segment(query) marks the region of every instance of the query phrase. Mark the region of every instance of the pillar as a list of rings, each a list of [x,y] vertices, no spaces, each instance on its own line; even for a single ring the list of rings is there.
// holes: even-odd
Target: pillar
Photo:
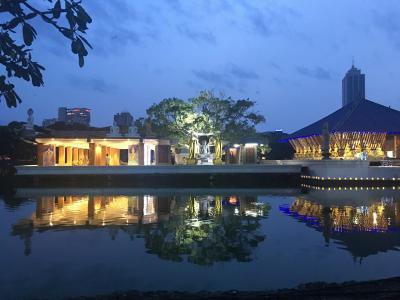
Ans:
[[[78,150],[79,152],[78,148],[74,148],[76,147],[72,148],[72,154],[73,152],[72,159],[72,164],[74,165],[78,165],[79,161],[79,154]]]
[[[84,149],[80,148],[78,148],[78,164],[79,166],[83,165],[84,159]]]
[[[167,165],[171,163],[171,149],[170,145],[158,145],[155,147],[156,157],[156,165]]]
[[[65,165],[65,147],[63,146],[58,146],[59,151],[58,152],[58,165],[63,166]]]
[[[144,165],[144,153],[145,149],[144,144],[142,141],[137,145],[139,146],[139,150],[138,165]]]
[[[88,203],[88,220],[89,224],[92,224],[95,214],[95,197],[93,196],[89,196]]]
[[[66,150],[66,165],[71,166],[72,166],[72,147],[66,147],[65,152]]]
[[[95,165],[96,148],[96,147],[95,143],[89,143],[89,148],[88,155],[89,165],[91,166]]]
[[[105,146],[101,146],[101,155],[100,164],[98,165],[104,166],[106,165],[106,161],[107,147]]]
[[[62,209],[64,205],[64,196],[58,196],[57,199],[57,205],[58,209]]]
[[[37,146],[37,165],[39,166],[43,166],[43,154],[45,146],[46,145],[44,145],[40,143],[38,143]]]

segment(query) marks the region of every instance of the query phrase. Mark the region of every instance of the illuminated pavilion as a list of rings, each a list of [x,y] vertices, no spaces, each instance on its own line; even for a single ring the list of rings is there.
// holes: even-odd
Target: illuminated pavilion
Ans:
[[[361,100],[347,105],[327,116],[295,132],[289,136],[287,140],[295,150],[295,159],[321,159],[324,141],[323,132],[323,127],[327,125],[327,134],[329,134],[329,154],[331,159],[360,159],[364,153],[368,159],[400,158],[400,112],[389,107],[367,100]]]
[[[165,139],[149,138],[141,138],[136,134],[111,134],[106,131],[84,130],[75,131],[73,130],[57,130],[50,133],[41,135],[36,138],[37,148],[37,162],[38,166],[103,166],[108,165],[112,166],[127,165],[161,165],[170,163],[170,141]]]

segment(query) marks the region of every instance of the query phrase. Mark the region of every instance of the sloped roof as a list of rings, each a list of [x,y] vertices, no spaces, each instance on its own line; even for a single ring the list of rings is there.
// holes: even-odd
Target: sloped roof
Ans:
[[[336,132],[371,132],[400,133],[400,111],[395,110],[369,100],[362,100],[343,107],[329,115],[293,133],[287,139],[292,139],[322,134],[323,124],[328,123],[329,130],[331,133]]]

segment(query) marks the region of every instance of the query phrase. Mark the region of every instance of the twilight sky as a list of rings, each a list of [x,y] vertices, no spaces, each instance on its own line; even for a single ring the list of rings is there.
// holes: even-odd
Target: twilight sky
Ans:
[[[0,104],[0,125],[15,120],[26,120],[26,110],[31,107],[34,111],[35,123],[40,124],[43,118],[56,117],[59,106],[92,108],[92,124],[96,126],[111,125],[114,112],[129,111],[135,117],[143,116],[148,106],[167,97],[190,98],[203,89],[210,89],[237,98],[249,98],[258,102],[256,109],[266,117],[266,123],[258,127],[262,130],[281,129],[292,132],[339,108],[341,104],[341,81],[354,56],[356,66],[366,74],[366,95],[369,99],[400,110],[400,2],[396,0],[379,1],[357,0],[290,0],[285,1],[225,0],[156,0],[152,1],[118,0],[83,0],[83,4],[93,19],[86,37],[94,47],[87,57],[85,67],[80,69],[67,41],[50,27],[38,25],[38,39],[33,43],[34,58],[46,67],[44,87],[35,88],[24,82],[14,80],[24,102],[15,109],[8,109],[3,100]]]

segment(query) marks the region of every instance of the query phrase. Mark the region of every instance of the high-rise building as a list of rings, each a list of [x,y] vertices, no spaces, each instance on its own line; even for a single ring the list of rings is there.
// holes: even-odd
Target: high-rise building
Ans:
[[[360,101],[365,99],[365,74],[362,74],[360,70],[356,68],[352,65],[351,69],[347,71],[345,76],[342,81],[342,107],[354,102]]]
[[[87,108],[72,108],[60,107],[58,110],[58,121],[63,122],[70,124],[81,124],[89,126],[90,124],[90,114],[91,110]]]
[[[127,127],[131,126],[133,122],[133,118],[131,114],[128,112],[122,112],[114,115],[114,120],[117,126],[127,126]]]
[[[54,124],[58,121],[57,118],[52,118],[48,119],[44,119],[42,122],[42,126],[44,127],[47,127],[52,125]]]

